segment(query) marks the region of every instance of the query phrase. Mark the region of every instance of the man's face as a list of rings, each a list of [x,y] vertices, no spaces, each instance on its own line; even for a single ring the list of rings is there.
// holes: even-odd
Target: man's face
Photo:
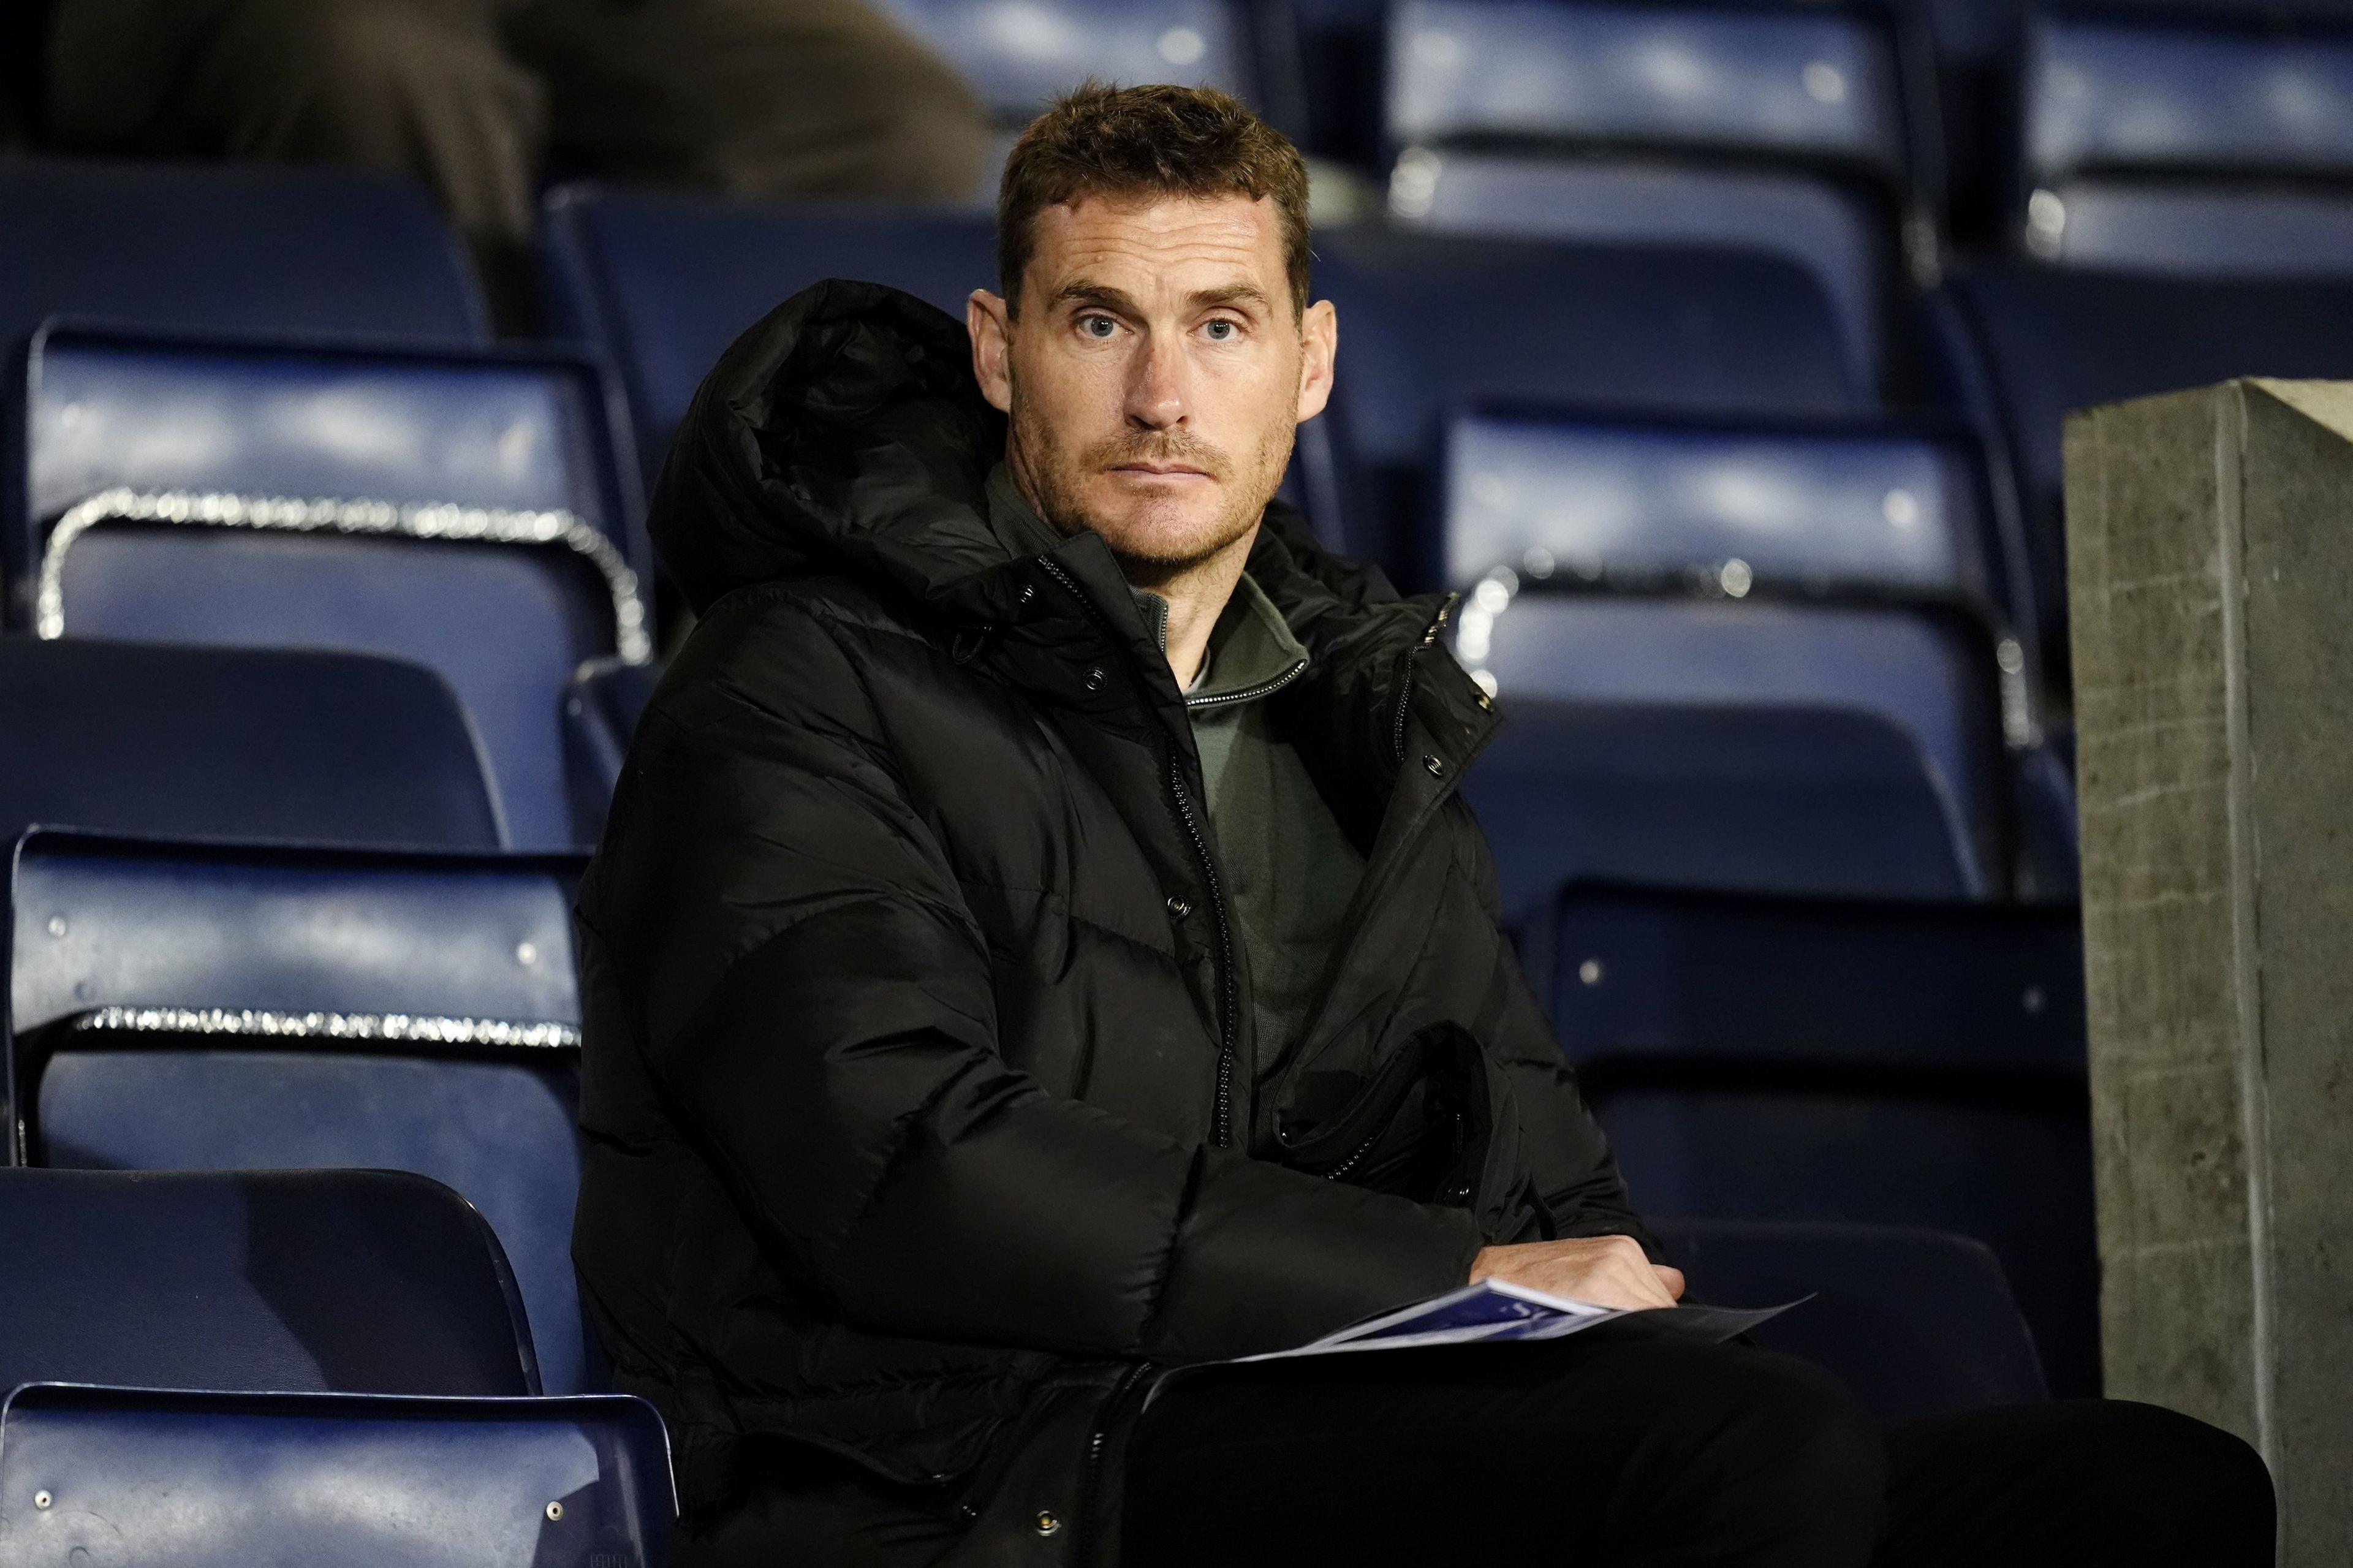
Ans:
[[[1032,259],[1018,287],[1018,317],[996,295],[976,291],[967,309],[983,393],[1011,417],[1008,458],[1022,488],[1058,531],[1100,532],[1140,585],[1167,580],[1251,535],[1288,463],[1297,422],[1321,412],[1329,395],[1336,325],[1328,301],[1294,316],[1274,205],[1240,195],[1214,198],[1091,198],[1047,208],[1038,218]]]

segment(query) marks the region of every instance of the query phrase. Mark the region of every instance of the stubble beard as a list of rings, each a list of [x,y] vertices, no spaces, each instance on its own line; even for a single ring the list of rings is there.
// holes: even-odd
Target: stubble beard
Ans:
[[[1027,478],[1039,513],[1050,526],[1065,536],[1091,531],[1105,538],[1130,581],[1143,587],[1178,577],[1229,549],[1257,526],[1280,483],[1295,439],[1295,426],[1287,424],[1267,432],[1239,484],[1234,461],[1224,450],[1182,431],[1131,430],[1074,456],[1066,451],[1042,417],[1017,407],[1009,427],[1017,473]],[[1138,519],[1106,519],[1092,514],[1079,493],[1085,479],[1114,466],[1147,461],[1197,467],[1212,476],[1226,504],[1213,519],[1172,536],[1151,526],[1151,508]]]

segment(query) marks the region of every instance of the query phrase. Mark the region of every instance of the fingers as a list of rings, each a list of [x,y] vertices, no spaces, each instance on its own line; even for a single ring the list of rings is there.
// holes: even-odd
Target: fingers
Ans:
[[[1603,1237],[1605,1245],[1593,1260],[1585,1283],[1584,1298],[1607,1306],[1637,1310],[1672,1306],[1674,1300],[1638,1244],[1627,1237]]]
[[[1471,1279],[1499,1278],[1551,1293],[1621,1310],[1638,1310],[1672,1307],[1683,1291],[1684,1280],[1679,1269],[1651,1264],[1640,1244],[1627,1236],[1612,1236],[1538,1243],[1500,1245],[1482,1249],[1474,1261]]]

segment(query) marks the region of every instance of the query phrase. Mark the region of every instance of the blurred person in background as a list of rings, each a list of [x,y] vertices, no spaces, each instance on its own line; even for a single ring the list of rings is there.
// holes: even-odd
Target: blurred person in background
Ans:
[[[335,162],[424,179],[476,249],[501,321],[511,329],[528,325],[528,254],[537,182],[550,159],[564,172],[694,187],[731,196],[953,200],[974,191],[988,138],[977,101],[951,68],[862,0],[34,0],[17,26],[39,33],[40,70],[17,72],[37,141],[66,151]]]

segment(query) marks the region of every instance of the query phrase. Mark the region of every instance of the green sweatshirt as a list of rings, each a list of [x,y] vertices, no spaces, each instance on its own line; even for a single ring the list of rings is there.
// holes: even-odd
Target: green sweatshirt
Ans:
[[[1266,699],[1305,671],[1310,657],[1257,584],[1245,573],[1213,629],[1207,659],[1186,700],[1209,796],[1209,817],[1250,975],[1258,1071],[1270,1068],[1298,1041],[1366,866],[1279,725]],[[1025,556],[1055,547],[1060,539],[1029,507],[1001,463],[988,479],[991,523],[1011,550]],[[1132,590],[1146,623],[1166,644],[1166,601],[1145,590]]]

